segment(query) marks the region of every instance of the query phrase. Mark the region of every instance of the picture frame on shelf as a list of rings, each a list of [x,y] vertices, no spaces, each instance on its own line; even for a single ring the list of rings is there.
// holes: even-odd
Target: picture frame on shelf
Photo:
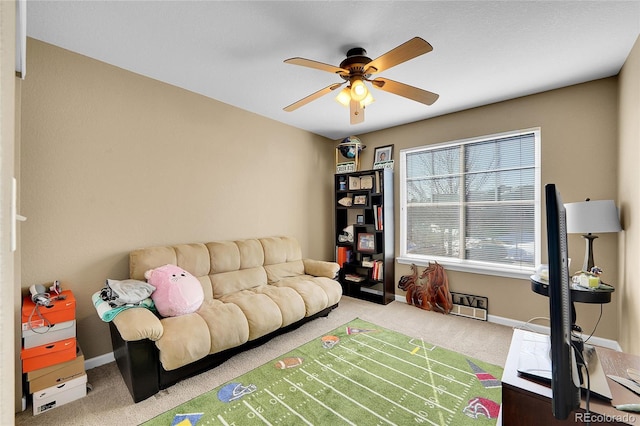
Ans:
[[[359,225],[363,225],[364,223],[364,215],[357,215],[356,218],[356,223]]]
[[[374,165],[377,163],[383,163],[392,160],[393,150],[394,144],[388,145],[375,148],[374,157]]]
[[[360,181],[360,189],[365,190],[369,190],[373,189],[374,185],[374,176],[372,175],[364,175],[366,176],[361,176]]]
[[[361,252],[365,252],[374,253],[376,250],[375,238],[375,234],[371,233],[359,233],[357,240],[357,250]]]
[[[367,196],[365,195],[355,195],[353,201],[353,205],[366,205],[367,203]]]
[[[356,176],[349,176],[349,180],[348,185],[349,190],[359,190],[360,188],[360,178]]]

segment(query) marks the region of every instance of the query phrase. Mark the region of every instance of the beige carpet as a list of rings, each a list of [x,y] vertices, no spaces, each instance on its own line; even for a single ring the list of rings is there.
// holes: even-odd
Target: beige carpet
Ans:
[[[340,306],[327,317],[314,320],[298,329],[274,339],[259,347],[236,356],[220,366],[193,378],[181,382],[135,405],[114,362],[87,371],[89,382],[93,388],[86,397],[34,417],[29,403],[26,411],[16,415],[15,420],[16,425],[100,425],[109,424],[132,425],[138,424],[267,362],[357,317],[362,319],[414,337],[421,337],[430,343],[465,354],[489,363],[504,366],[512,335],[512,328],[476,320],[430,312],[398,302],[384,306],[344,296],[340,302]]]

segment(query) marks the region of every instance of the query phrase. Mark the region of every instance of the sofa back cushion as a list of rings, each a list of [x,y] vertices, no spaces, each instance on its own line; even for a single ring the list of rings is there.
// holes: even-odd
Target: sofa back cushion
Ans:
[[[194,275],[202,283],[205,298],[218,298],[231,293],[278,281],[288,277],[304,274],[301,249],[296,239],[289,237],[268,237],[268,238],[210,242],[205,244],[199,243],[152,247],[135,250],[130,253],[130,278],[144,280],[144,272],[168,264],[177,265]]]
[[[267,279],[269,283],[277,282],[285,278],[304,274],[304,265],[302,261],[302,254],[299,244],[296,239],[289,237],[271,237],[259,239],[264,249],[264,265],[267,275]]]
[[[278,264],[300,260],[302,259],[302,253],[299,244],[295,238],[289,237],[270,237],[266,238],[262,238],[259,240],[263,248],[264,254],[264,266]]]
[[[235,271],[226,272],[210,275],[209,277],[212,284],[213,297],[217,299],[229,294],[267,284],[267,275],[264,267],[257,267],[255,268],[243,269]]]
[[[263,268],[264,254],[262,246],[257,239],[246,239],[248,240],[213,242],[206,244],[210,257],[210,266],[209,277],[212,283],[213,297],[218,298],[234,292],[252,288],[267,283],[266,273]]]
[[[144,275],[146,271],[168,264],[176,265],[189,272],[197,278],[202,285],[205,299],[213,297],[213,293],[210,279],[208,274],[210,269],[210,260],[208,248],[203,244],[196,243],[192,244],[184,244],[172,246],[161,246],[138,249],[131,252],[129,256],[129,274],[130,278],[145,281]]]

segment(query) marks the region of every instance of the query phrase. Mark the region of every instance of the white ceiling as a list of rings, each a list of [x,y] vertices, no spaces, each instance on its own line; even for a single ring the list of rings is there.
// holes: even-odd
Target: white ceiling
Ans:
[[[360,134],[517,97],[614,75],[619,72],[640,32],[640,1],[531,1],[411,1],[348,2],[344,1],[43,1],[27,0],[27,32],[29,36],[149,77],[198,93],[275,120],[333,139]],[[350,126],[348,109],[335,102],[333,92],[292,112],[283,111],[284,106],[342,79],[330,73],[283,63],[285,59],[298,56],[338,66],[350,47],[364,47],[372,60],[415,36],[422,37],[434,47],[433,51],[378,74],[440,95],[438,101],[430,107],[374,88],[375,103],[367,108],[364,123]]]

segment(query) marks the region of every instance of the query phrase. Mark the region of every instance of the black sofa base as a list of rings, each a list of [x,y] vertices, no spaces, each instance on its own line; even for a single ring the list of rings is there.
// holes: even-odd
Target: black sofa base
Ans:
[[[338,303],[308,317],[254,340],[247,342],[243,345],[210,355],[202,359],[174,370],[165,371],[159,360],[159,352],[154,342],[148,339],[136,341],[124,341],[114,324],[109,322],[114,355],[119,369],[135,403],[139,402],[156,394],[161,390],[173,385],[182,380],[196,375],[215,367],[221,364],[236,354],[260,345],[277,336],[295,329],[309,321],[319,317],[326,317],[334,309],[338,307]]]

